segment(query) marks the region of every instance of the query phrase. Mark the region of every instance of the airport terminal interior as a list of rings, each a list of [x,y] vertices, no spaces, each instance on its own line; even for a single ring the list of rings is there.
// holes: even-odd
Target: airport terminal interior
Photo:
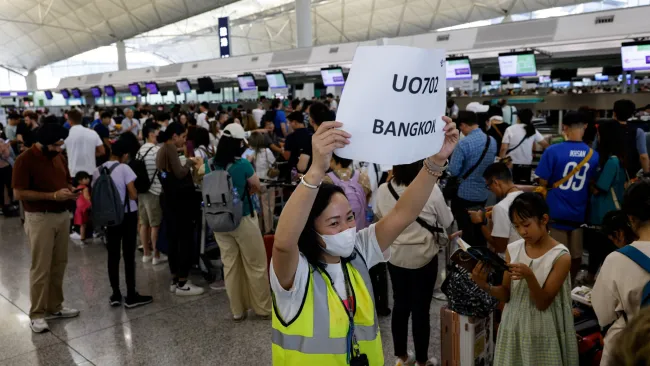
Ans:
[[[363,365],[650,366],[650,326],[650,30],[650,0],[0,0],[0,365]],[[355,140],[339,130],[356,123],[374,132]],[[412,153],[400,151],[390,138],[408,139]],[[366,51],[392,53],[366,62],[359,56]],[[356,156],[337,149],[357,144]]]

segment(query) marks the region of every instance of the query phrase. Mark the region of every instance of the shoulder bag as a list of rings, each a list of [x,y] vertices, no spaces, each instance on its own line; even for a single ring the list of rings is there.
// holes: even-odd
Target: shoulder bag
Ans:
[[[522,140],[514,147],[513,148],[509,148],[506,152],[506,155],[509,154],[523,144],[523,142],[527,140],[529,137],[533,137],[531,136],[524,136]]]
[[[486,134],[486,143],[481,155],[478,161],[463,175],[461,179],[453,176],[448,178],[443,190],[443,194],[446,200],[451,200],[455,199],[458,195],[458,191],[461,183],[469,177],[478,167],[481,164],[485,157],[489,148],[490,142],[490,136]]]
[[[438,233],[444,233],[444,229],[441,228],[433,225],[431,225],[424,220],[420,217],[417,217],[415,221],[421,226],[427,230],[432,234],[435,236]],[[400,197],[395,190],[393,186],[392,182],[387,182],[387,185],[389,190],[391,194],[395,199],[397,201],[398,201]]]
[[[561,179],[554,183],[551,188],[547,188],[542,186],[536,187],[535,192],[542,194],[546,198],[548,191],[559,187],[570,179],[581,170],[584,165],[590,160],[593,155],[593,149],[590,148],[589,151],[583,160],[568,174]]]

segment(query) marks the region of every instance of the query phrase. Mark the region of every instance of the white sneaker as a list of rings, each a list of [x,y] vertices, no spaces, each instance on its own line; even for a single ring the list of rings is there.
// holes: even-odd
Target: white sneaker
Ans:
[[[395,361],[395,366],[411,366],[415,365],[416,362],[414,354],[412,351],[407,351],[408,357],[407,361],[403,361],[401,358],[397,358],[396,363]]]
[[[168,258],[166,255],[162,254],[161,253],[159,258],[153,257],[152,260],[152,265],[155,265],[153,266],[160,264],[167,262],[168,262]]]
[[[175,290],[175,294],[178,296],[194,296],[203,294],[205,290],[201,287],[196,286],[188,282],[183,287],[177,286]]]
[[[70,234],[70,239],[75,240],[81,240],[81,237],[79,233],[73,232],[74,233]]]
[[[37,319],[35,319],[31,320],[31,324],[30,325],[33,332],[38,333],[42,333],[46,331],[49,331],[49,326],[45,319],[41,318]]]
[[[79,315],[80,311],[76,309],[67,308],[63,307],[59,312],[51,314],[44,319],[49,320],[63,318],[71,318],[75,317]]]
[[[143,255],[142,260],[143,263],[151,262],[153,258],[153,255],[146,256],[148,255]]]
[[[427,361],[426,366],[439,366],[439,362],[437,358],[433,357]]]

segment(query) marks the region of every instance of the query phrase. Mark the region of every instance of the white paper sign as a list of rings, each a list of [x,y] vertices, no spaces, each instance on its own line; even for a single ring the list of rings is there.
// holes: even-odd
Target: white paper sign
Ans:
[[[344,88],[336,119],[344,124],[343,129],[352,135],[350,145],[335,152],[338,156],[350,159],[389,165],[408,164],[435,154],[441,149],[444,138],[443,128],[445,124],[441,117],[444,116],[446,104],[446,76],[445,51],[440,49],[425,49],[401,46],[368,46],[358,48]]]

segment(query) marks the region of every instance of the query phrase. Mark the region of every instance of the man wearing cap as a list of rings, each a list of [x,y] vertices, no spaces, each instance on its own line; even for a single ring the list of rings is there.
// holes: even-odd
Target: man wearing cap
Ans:
[[[34,332],[40,333],[50,329],[46,320],[75,317],[79,314],[78,310],[62,307],[63,293],[62,285],[67,262],[70,218],[66,205],[69,201],[76,200],[78,193],[74,193],[70,184],[70,174],[65,161],[61,153],[63,141],[67,134],[66,130],[58,124],[46,124],[37,131],[35,144],[19,156],[15,163],[12,183],[16,199],[22,201],[25,211],[25,230],[28,236],[31,255],[30,282],[30,292],[31,306],[30,311],[31,327]]]

